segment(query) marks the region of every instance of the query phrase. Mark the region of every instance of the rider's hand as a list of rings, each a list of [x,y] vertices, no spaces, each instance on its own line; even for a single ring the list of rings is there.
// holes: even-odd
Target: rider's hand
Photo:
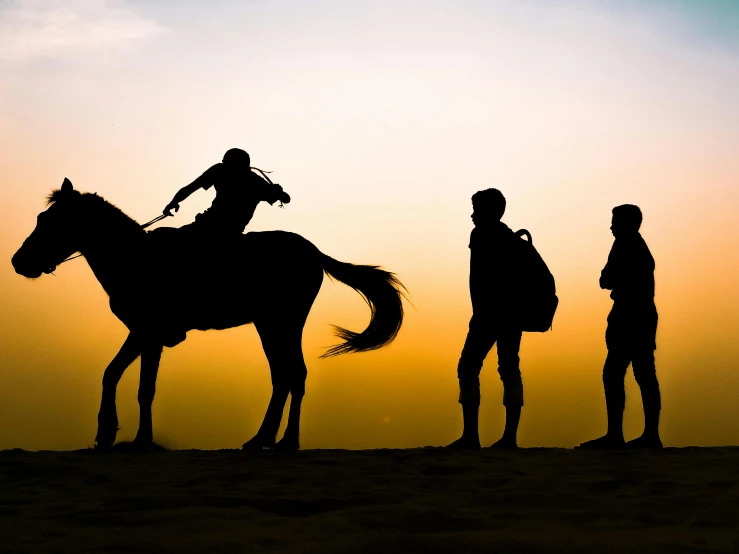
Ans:
[[[165,207],[163,211],[163,215],[168,216],[172,216],[171,210],[174,210],[176,213],[179,209],[179,204],[175,203],[170,203]]]
[[[281,203],[290,203],[290,197],[283,189],[279,184],[274,183],[271,186],[267,195],[264,199],[266,201],[271,205],[278,201]]]

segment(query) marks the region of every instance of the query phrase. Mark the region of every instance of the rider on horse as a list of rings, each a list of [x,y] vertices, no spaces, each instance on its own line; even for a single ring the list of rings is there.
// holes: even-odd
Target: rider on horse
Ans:
[[[181,228],[208,234],[229,235],[240,235],[251,219],[258,204],[264,200],[271,205],[278,201],[282,203],[290,203],[290,197],[279,184],[274,184],[254,173],[250,165],[250,155],[245,151],[234,147],[226,152],[221,163],[214,165],[190,184],[180,189],[163,211],[164,215],[170,216],[172,211],[178,211],[180,203],[200,188],[207,189],[214,185],[216,192],[216,196],[210,208],[196,216],[195,222]]]
[[[264,200],[271,205],[278,201],[282,203],[290,203],[290,196],[284,192],[281,186],[261,177],[251,170],[249,153],[235,147],[226,152],[222,162],[212,166],[193,182],[179,190],[163,211],[164,216],[172,216],[172,210],[178,211],[180,203],[197,190],[215,187],[216,196],[210,208],[196,216],[195,221],[180,228],[168,241],[178,235],[187,239],[179,243],[183,245],[196,237],[220,239],[216,241],[208,241],[208,252],[199,252],[198,255],[206,266],[209,253],[222,247],[231,248],[230,239],[243,236],[244,229],[251,219],[259,203]],[[156,331],[166,346],[172,346],[184,340],[185,332],[179,325],[177,314],[165,311],[159,315]],[[160,298],[160,292],[170,289],[166,278],[153,295]],[[168,265],[181,254],[181,249],[174,248],[174,258],[165,256],[164,263]],[[156,303],[158,300],[146,299]]]

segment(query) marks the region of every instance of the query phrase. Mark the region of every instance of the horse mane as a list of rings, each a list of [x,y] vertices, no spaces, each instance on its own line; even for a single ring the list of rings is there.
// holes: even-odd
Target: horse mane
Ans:
[[[57,189],[51,192],[47,198],[47,207],[64,200],[71,194],[76,194],[79,200],[94,213],[104,218],[107,223],[122,228],[128,228],[144,233],[140,225],[132,218],[126,214],[119,208],[113,204],[107,201],[96,193],[82,193],[78,191],[64,191]]]
[[[47,207],[48,207],[60,200],[63,196],[68,194],[60,189],[55,189],[47,196],[46,203]]]

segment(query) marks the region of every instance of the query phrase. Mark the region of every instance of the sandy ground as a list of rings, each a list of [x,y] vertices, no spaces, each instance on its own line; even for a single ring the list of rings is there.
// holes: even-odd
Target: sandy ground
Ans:
[[[490,451],[463,453],[431,449],[359,451],[321,450],[287,454],[269,453],[244,454],[238,451],[178,451],[145,453],[53,452],[0,451],[0,552],[381,552],[571,552],[739,552],[739,448],[668,449],[654,453],[599,453],[559,449],[531,449],[510,453]]]

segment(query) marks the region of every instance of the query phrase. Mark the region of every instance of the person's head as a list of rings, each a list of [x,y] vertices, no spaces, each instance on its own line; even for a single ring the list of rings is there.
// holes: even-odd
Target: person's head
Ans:
[[[225,153],[223,157],[223,162],[227,167],[237,169],[250,169],[250,155],[245,151],[238,148],[232,148]]]
[[[638,233],[642,222],[642,213],[639,207],[635,205],[625,204],[613,208],[612,213],[613,214],[611,228],[612,233],[616,238],[630,234]]]
[[[473,213],[471,217],[475,225],[494,223],[499,222],[505,211],[506,205],[506,201],[503,195],[498,189],[492,188],[476,192],[472,197]]]

